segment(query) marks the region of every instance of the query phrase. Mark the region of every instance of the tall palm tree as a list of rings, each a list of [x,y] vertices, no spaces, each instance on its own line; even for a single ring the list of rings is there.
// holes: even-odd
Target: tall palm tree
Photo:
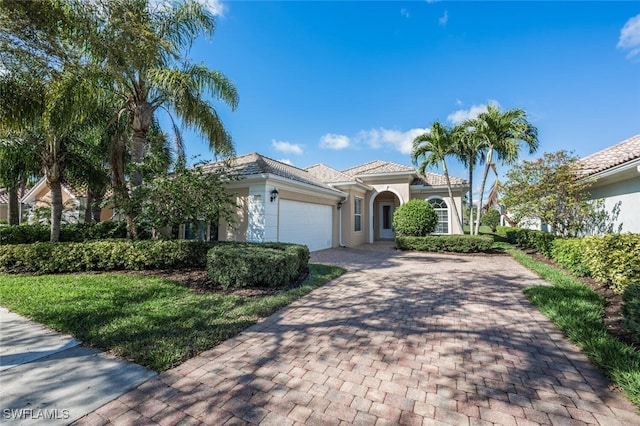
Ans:
[[[472,128],[459,124],[453,128],[454,139],[457,146],[455,150],[457,158],[468,168],[469,196],[469,224],[470,234],[474,235],[474,220],[473,197],[473,178],[475,165],[484,162],[484,140],[477,135]]]
[[[427,167],[435,167],[442,166],[447,185],[450,200],[451,200],[457,221],[461,229],[463,229],[463,224],[454,199],[448,169],[446,162],[446,157],[452,155],[456,155],[455,149],[456,145],[453,133],[451,129],[436,121],[432,125],[428,132],[418,136],[413,140],[413,148],[411,156],[414,165],[420,164],[418,168],[419,173],[423,175]]]
[[[517,160],[522,144],[528,147],[530,153],[536,152],[538,145],[537,129],[526,118],[526,112],[522,109],[516,108],[502,112],[497,106],[489,104],[486,112],[479,113],[478,117],[462,124],[467,127],[473,128],[478,137],[483,141],[483,146],[486,151],[485,164],[480,190],[475,229],[475,233],[479,234],[480,218],[482,209],[483,197],[487,178],[491,164],[495,161],[500,161],[504,164],[511,164]]]

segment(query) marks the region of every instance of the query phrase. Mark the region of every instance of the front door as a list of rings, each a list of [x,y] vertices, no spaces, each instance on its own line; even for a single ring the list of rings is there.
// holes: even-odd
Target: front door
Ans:
[[[394,239],[394,234],[392,224],[394,209],[394,203],[390,202],[382,202],[379,206],[379,239]]]

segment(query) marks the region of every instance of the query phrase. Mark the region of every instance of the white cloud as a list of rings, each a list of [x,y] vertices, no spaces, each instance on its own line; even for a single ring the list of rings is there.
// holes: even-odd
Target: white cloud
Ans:
[[[320,147],[324,149],[342,150],[350,146],[352,142],[348,136],[329,133],[320,138]]]
[[[293,144],[289,142],[283,141],[277,141],[274,139],[272,139],[272,147],[278,151],[286,154],[290,154],[301,155],[303,151],[302,147],[298,144]]]
[[[619,49],[628,50],[627,58],[631,59],[640,55],[640,14],[629,19],[621,29],[620,36],[617,46]]]
[[[390,147],[398,151],[403,154],[410,154],[412,151],[413,143],[413,139],[418,136],[427,132],[429,129],[415,128],[405,131],[393,130],[382,128],[377,129],[365,130],[358,132],[357,140],[366,144],[375,149]]]
[[[439,25],[444,26],[446,26],[447,23],[449,18],[448,16],[448,12],[446,9],[444,13],[439,19]]]
[[[479,114],[486,111],[488,104],[494,105],[499,107],[500,105],[497,101],[491,100],[487,104],[473,105],[468,109],[462,109],[458,110],[447,116],[447,120],[453,124],[458,124],[468,119],[472,119],[476,118]]]
[[[403,17],[408,18],[410,17],[410,15],[407,9],[406,8],[402,8],[400,11],[400,13]]]
[[[278,161],[289,165],[293,165],[292,161],[289,159],[278,159],[280,160],[276,160]]]

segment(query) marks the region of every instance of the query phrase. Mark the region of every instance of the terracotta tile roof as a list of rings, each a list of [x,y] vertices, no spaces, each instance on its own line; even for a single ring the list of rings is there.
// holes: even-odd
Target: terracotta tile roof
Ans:
[[[619,143],[583,158],[580,161],[583,173],[588,176],[611,168],[635,159],[640,158],[640,134],[634,136]]]
[[[247,176],[263,174],[272,174],[277,176],[284,177],[299,182],[338,192],[327,184],[305,170],[264,156],[257,153],[251,153],[231,159],[231,166],[240,176]],[[221,161],[203,165],[204,170],[212,170],[220,166],[224,163]]]
[[[8,194],[5,188],[0,188],[0,204],[8,204]]]
[[[437,186],[446,186],[447,184],[446,179],[444,175],[434,173],[426,172],[424,176],[414,179],[411,185]],[[453,176],[449,176],[450,178],[451,185],[463,185],[468,183],[467,181]]]
[[[353,176],[365,174],[381,174],[388,173],[411,172],[415,172],[414,168],[396,163],[379,160],[375,160],[370,162],[344,170],[341,172]]]
[[[347,182],[360,181],[352,176],[339,171],[323,164],[317,164],[304,169],[309,173],[321,181],[326,183]]]

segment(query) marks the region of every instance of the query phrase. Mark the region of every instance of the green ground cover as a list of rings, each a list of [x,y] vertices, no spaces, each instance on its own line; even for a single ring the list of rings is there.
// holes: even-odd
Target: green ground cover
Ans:
[[[608,332],[602,321],[602,315],[605,304],[604,298],[592,289],[564,271],[534,259],[520,250],[512,248],[508,250],[516,260],[549,282],[553,286],[538,286],[527,288],[525,294],[531,302],[561,330],[573,343],[577,345],[596,367],[620,387],[634,404],[640,408],[640,353]]]
[[[344,273],[344,269],[325,265],[310,265],[310,274],[300,287],[258,297],[250,297],[220,292],[203,293],[194,291],[167,279],[140,275],[115,273],[47,275],[37,276],[0,274],[0,305],[59,331],[73,335],[82,342],[158,371],[169,369],[235,335],[261,318],[265,317],[296,299]]]

